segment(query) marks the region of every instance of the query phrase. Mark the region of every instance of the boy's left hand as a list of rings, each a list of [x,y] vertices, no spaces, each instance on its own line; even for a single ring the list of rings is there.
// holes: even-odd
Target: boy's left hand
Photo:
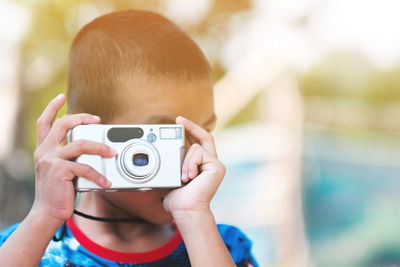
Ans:
[[[176,118],[176,123],[183,125],[186,131],[187,137],[191,144],[190,148],[186,154],[182,167],[182,180],[184,183],[191,182],[186,185],[170,192],[164,199],[164,208],[174,216],[179,213],[182,214],[196,212],[209,212],[210,208],[210,202],[218,188],[225,174],[226,168],[217,158],[213,136],[201,127],[193,122],[180,116]]]

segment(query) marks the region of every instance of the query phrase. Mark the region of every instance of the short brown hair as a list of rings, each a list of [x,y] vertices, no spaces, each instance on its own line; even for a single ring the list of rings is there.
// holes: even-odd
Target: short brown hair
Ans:
[[[85,112],[98,115],[102,118],[103,122],[112,118],[121,112],[119,104],[121,94],[116,93],[119,87],[119,79],[124,75],[144,75],[151,78],[156,77],[176,79],[180,81],[205,78],[212,79],[210,67],[202,51],[191,38],[170,21],[156,13],[147,11],[129,10],[107,14],[97,18],[82,28],[75,38],[71,46],[68,85],[68,113]]]

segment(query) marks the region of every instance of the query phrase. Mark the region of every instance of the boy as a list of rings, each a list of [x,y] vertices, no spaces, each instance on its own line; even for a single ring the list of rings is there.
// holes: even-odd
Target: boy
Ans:
[[[192,40],[168,20],[152,12],[138,11],[124,11],[101,16],[85,26],[76,36],[71,49],[68,94],[69,114],[53,122],[58,110],[64,105],[65,97],[60,95],[50,102],[38,120],[37,127],[37,148],[35,152],[36,178],[35,200],[31,210],[22,223],[10,227],[0,235],[0,261],[3,266],[142,266],[255,266],[256,264],[250,252],[251,243],[238,229],[225,225],[216,225],[210,206],[210,202],[225,174],[225,167],[217,158],[214,142],[210,133],[215,123],[213,104],[212,79],[210,68],[202,52]],[[76,194],[73,185],[73,178],[80,175],[104,188],[112,186],[109,180],[89,166],[70,161],[82,154],[95,154],[104,157],[114,157],[117,153],[105,144],[84,140],[65,144],[66,132],[79,124],[100,123],[100,116],[103,124],[149,124],[176,123],[184,125],[186,132],[186,154],[182,168],[182,180],[187,185],[174,190],[107,192],[92,192],[83,194],[77,208],[81,216],[73,215]]]

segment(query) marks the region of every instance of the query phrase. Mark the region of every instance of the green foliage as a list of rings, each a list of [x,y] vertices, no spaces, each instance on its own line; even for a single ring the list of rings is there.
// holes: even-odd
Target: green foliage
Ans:
[[[369,82],[369,76],[373,74],[376,71],[364,56],[354,51],[339,51],[330,55],[324,59],[301,78],[300,85],[302,92],[305,97],[316,96],[329,98],[330,97],[364,97],[367,86]]]
[[[369,79],[370,81],[366,88],[366,92],[365,96],[368,101],[373,104],[384,105],[385,103],[389,103],[395,101],[400,101],[400,66],[397,68],[385,71],[381,71],[376,73]]]
[[[355,97],[363,99],[371,104],[377,104],[381,105],[396,101],[400,101],[400,66],[396,68],[387,70],[379,70],[375,68],[368,61],[365,56],[354,51],[343,51],[334,53],[329,56],[313,68],[301,78],[300,85],[303,94],[306,98],[314,96],[327,98],[348,97]]]

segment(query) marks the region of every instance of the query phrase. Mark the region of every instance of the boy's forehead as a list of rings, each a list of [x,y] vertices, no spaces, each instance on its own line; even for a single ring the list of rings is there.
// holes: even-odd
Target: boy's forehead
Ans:
[[[124,123],[168,124],[175,124],[175,118],[180,115],[188,118],[201,126],[212,126],[216,120],[213,101],[213,90],[212,81],[208,80],[178,81],[173,79],[159,78],[150,79],[144,75],[132,80],[132,76],[125,76],[126,79],[122,81],[120,89],[121,94],[119,94],[121,113],[122,117],[116,118],[116,120],[127,121]]]

